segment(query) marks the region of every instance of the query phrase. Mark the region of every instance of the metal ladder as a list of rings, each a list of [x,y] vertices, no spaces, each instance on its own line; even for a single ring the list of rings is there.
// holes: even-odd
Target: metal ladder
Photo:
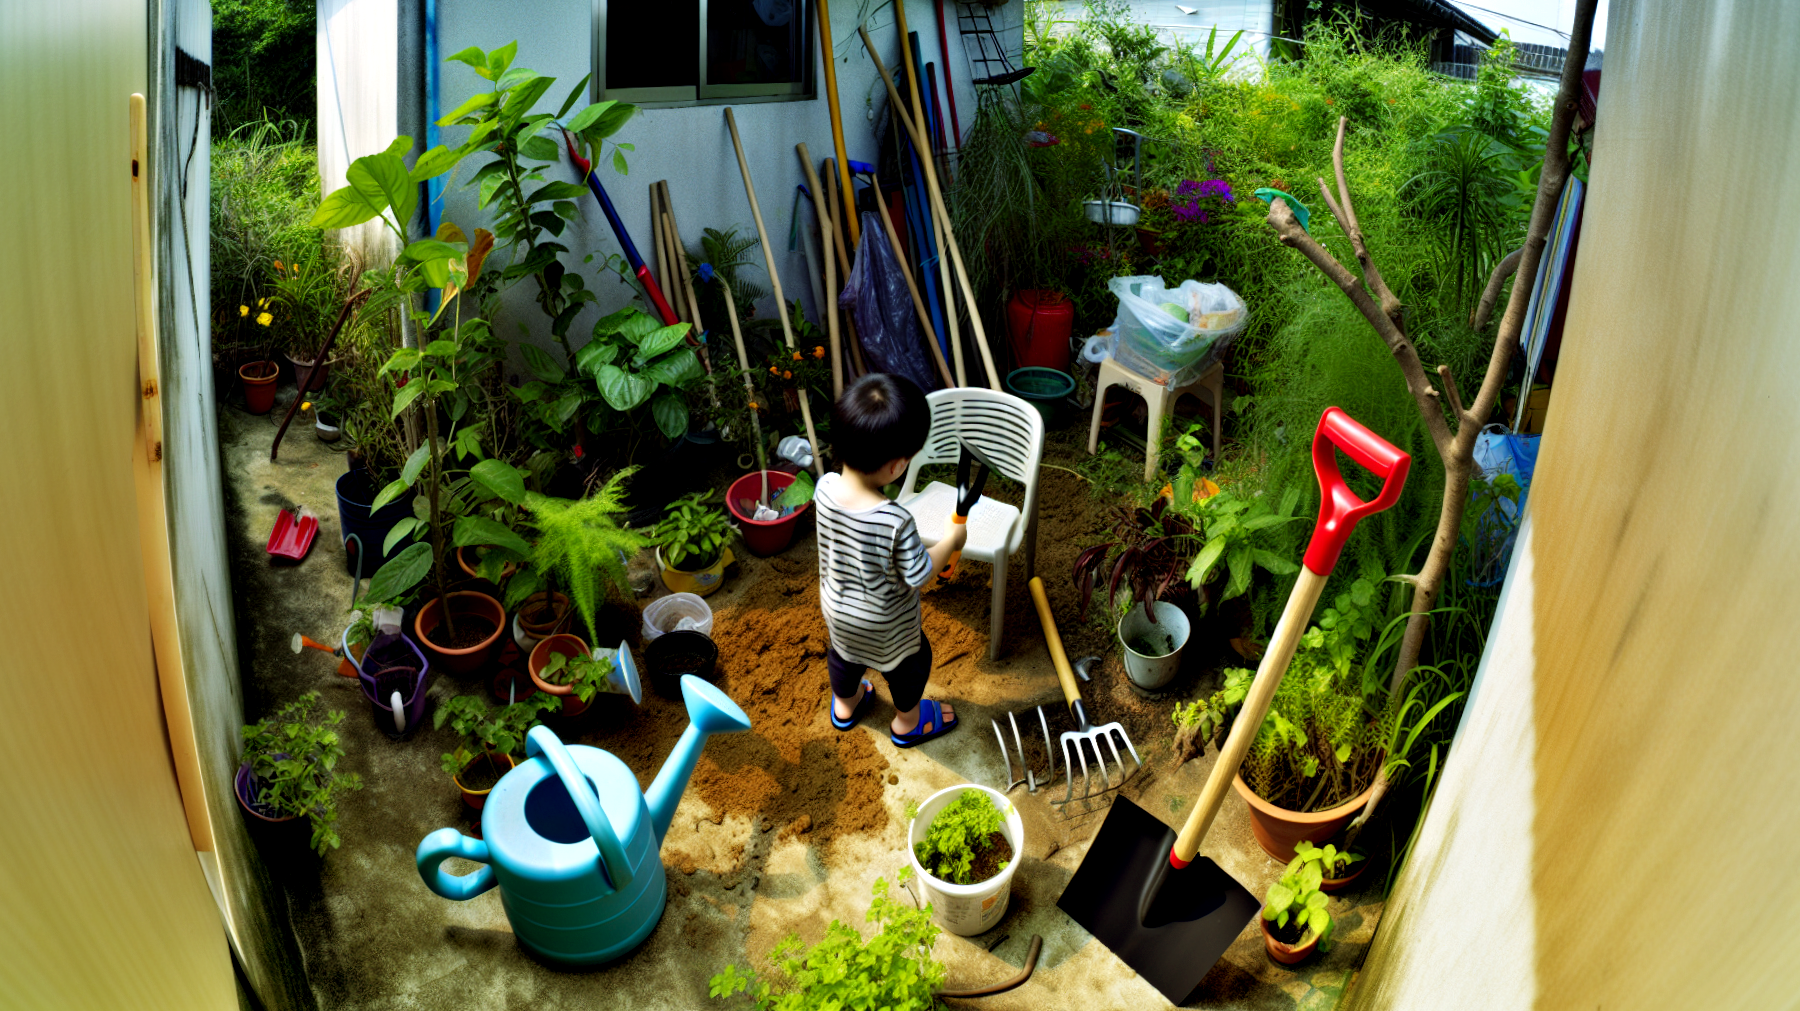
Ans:
[[[973,84],[999,87],[1014,84],[1035,71],[1032,67],[1016,68],[992,24],[988,5],[980,2],[959,2],[957,20]]]

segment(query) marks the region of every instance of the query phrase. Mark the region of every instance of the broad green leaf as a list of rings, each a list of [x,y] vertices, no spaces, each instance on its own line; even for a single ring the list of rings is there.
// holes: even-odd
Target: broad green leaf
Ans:
[[[567,423],[580,407],[583,401],[583,396],[579,393],[570,393],[558,399],[551,407],[553,420],[558,431]]]
[[[587,189],[583,184],[563,181],[551,181],[529,194],[528,203],[535,204],[548,200],[579,200],[587,194]]]
[[[409,372],[420,364],[423,355],[417,348],[399,348],[391,355],[388,361],[383,364],[378,373],[398,372],[402,373]]]
[[[377,204],[372,204],[354,186],[347,186],[335,191],[325,198],[310,220],[310,227],[321,229],[338,229],[355,226],[374,219],[387,207],[384,198]]]
[[[488,205],[501,187],[507,185],[510,181],[504,172],[497,172],[481,179],[479,183],[478,198],[478,206],[484,208]]]
[[[490,80],[499,78],[510,67],[518,48],[518,44],[516,40],[489,53],[487,57],[486,69]]]
[[[1289,486],[1282,498],[1278,511],[1280,515],[1287,516],[1293,515],[1301,494],[1300,484],[1296,483]]]
[[[682,343],[691,325],[684,322],[658,328],[640,339],[638,345],[638,356],[641,361],[647,361]]]
[[[1253,573],[1252,550],[1249,544],[1239,544],[1231,548],[1227,553],[1227,559],[1230,575],[1226,589],[1222,599],[1231,599],[1248,590]]]
[[[591,73],[582,78],[571,90],[557,113],[559,119],[567,114],[579,97],[592,77]]]
[[[1315,910],[1322,910],[1327,906],[1328,900],[1328,896],[1321,892],[1314,892],[1308,896],[1306,904],[1308,909]]]
[[[520,504],[525,497],[524,476],[517,468],[501,460],[489,459],[477,463],[470,471],[471,480],[490,494],[513,504]]]
[[[593,123],[579,130],[572,130],[597,147],[600,141],[612,135],[625,125],[639,110],[637,106],[626,103],[617,103],[597,117]]]
[[[1293,891],[1283,883],[1278,882],[1270,886],[1267,895],[1267,908],[1280,911],[1286,910],[1292,903],[1295,897]]]
[[[352,162],[346,174],[347,182],[372,206],[381,203],[392,209],[396,223],[404,227],[410,220],[417,203],[418,193],[417,186],[411,180],[403,160],[396,154],[384,152],[359,158]]]
[[[425,391],[427,384],[422,381],[413,381],[400,388],[396,395],[391,417],[396,419]]]
[[[434,559],[428,543],[418,542],[409,546],[379,569],[369,583],[366,595],[370,600],[390,601],[416,586],[430,570]]]
[[[619,350],[617,346],[603,339],[597,339],[589,342],[576,351],[575,358],[578,369],[584,373],[592,375],[600,366],[615,362]]]
[[[1358,579],[1352,583],[1350,594],[1352,602],[1359,608],[1368,606],[1373,596],[1373,588],[1366,580]]]
[[[591,104],[581,110],[568,120],[566,127],[573,133],[580,134],[597,121],[618,104],[615,100],[608,100]]]
[[[608,364],[600,367],[596,374],[597,389],[609,405],[619,412],[626,412],[640,405],[648,398],[655,387],[655,383],[647,378],[631,373],[615,365]]]
[[[1241,525],[1243,529],[1250,531],[1260,530],[1281,525],[1293,521],[1295,517],[1275,515],[1266,513],[1242,520]]]
[[[1252,554],[1254,562],[1273,574],[1280,575],[1290,574],[1298,570],[1298,566],[1290,560],[1265,549],[1258,548],[1253,550]]]
[[[440,357],[453,357],[459,349],[454,341],[440,339],[433,341],[423,349],[423,354]]]
[[[1215,565],[1226,547],[1226,539],[1222,537],[1213,537],[1200,551],[1190,566],[1187,577],[1191,586],[1197,588],[1209,579]]]
[[[389,503],[395,500],[409,489],[410,483],[403,479],[396,479],[388,484],[378,495],[370,507],[370,513],[378,512]]]
[[[679,438],[687,432],[689,424],[689,411],[684,398],[673,392],[665,391],[654,396],[650,403],[652,415],[658,427],[666,437],[672,440]]]
[[[405,517],[395,524],[386,537],[381,551],[384,557],[392,552],[394,547],[422,525],[415,517]]]
[[[517,552],[520,556],[528,556],[531,550],[531,545],[505,525],[483,516],[464,516],[456,520],[453,531],[453,540],[456,547],[483,546],[493,546]]]
[[[501,111],[502,116],[521,115],[530,110],[554,82],[554,78],[537,76],[512,88]],[[546,114],[541,117],[529,117],[522,122],[530,124],[529,131],[535,133],[539,125],[551,118]]]
[[[661,322],[643,311],[631,306],[627,306],[601,319],[595,324],[594,333],[595,337],[616,333],[637,344],[645,335],[663,326]]]
[[[564,377],[563,369],[551,358],[549,354],[536,346],[528,343],[520,343],[518,346],[527,367],[531,372],[545,382],[558,382]],[[577,356],[578,363],[580,359],[578,351]]]
[[[446,58],[444,62],[461,62],[476,68],[485,69],[487,62],[487,54],[477,46],[471,46]]]
[[[402,468],[400,479],[408,488],[415,483],[430,459],[430,443],[422,442],[409,456]]]
[[[776,500],[776,504],[782,507],[796,508],[809,503],[813,500],[816,488],[811,472],[802,470]]]
[[[683,348],[671,354],[663,356],[641,371],[643,375],[669,387],[678,389],[705,373],[693,349]]]
[[[623,151],[619,148],[615,146],[613,157],[613,165],[615,172],[621,175],[628,175],[629,169],[628,163],[624,156]]]
[[[410,263],[421,264],[434,260],[444,260],[464,257],[467,249],[465,242],[448,242],[438,238],[427,238],[412,242],[401,252],[401,261]]]
[[[1300,871],[1300,889],[1302,893],[1317,891],[1322,879],[1322,873],[1317,863],[1309,863]]]
[[[521,154],[529,158],[540,161],[555,161],[559,156],[559,149],[555,142],[540,134],[528,138],[521,146]]]
[[[522,67],[509,67],[496,81],[496,90],[504,92],[534,80],[540,76],[535,70]]]
[[[415,183],[423,182],[441,175],[455,167],[462,157],[462,151],[440,145],[425,152],[419,156],[409,174],[409,179]]]
[[[454,124],[457,120],[478,110],[494,104],[497,97],[494,91],[481,91],[476,93],[453,110],[438,120],[436,125],[443,126]]]

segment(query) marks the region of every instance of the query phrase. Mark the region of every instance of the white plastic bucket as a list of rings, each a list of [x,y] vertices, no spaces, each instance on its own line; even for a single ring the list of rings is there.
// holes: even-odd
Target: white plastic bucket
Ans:
[[[1187,616],[1173,604],[1158,600],[1155,604],[1156,623],[1151,622],[1141,603],[1135,605],[1118,624],[1117,631],[1123,650],[1126,669],[1133,683],[1144,690],[1158,690],[1170,682],[1179,669],[1181,653],[1190,635],[1190,626]]]
[[[657,599],[645,607],[642,613],[642,631],[646,644],[665,633],[679,629],[692,630],[710,637],[713,627],[713,614],[703,598],[693,593],[679,592]],[[681,624],[684,618],[688,624]]]
[[[985,932],[998,923],[1008,908],[1011,880],[1023,858],[1023,827],[1018,811],[1004,795],[992,789],[974,784],[965,784],[944,789],[932,795],[921,805],[908,830],[908,858],[915,875],[920,882],[925,900],[932,908],[933,920],[946,930],[962,936],[971,936]],[[989,880],[970,885],[953,884],[931,876],[918,862],[915,846],[922,841],[933,818],[957,799],[968,788],[984,793],[1004,815],[1003,831],[1013,850],[1013,856],[1006,867]]]

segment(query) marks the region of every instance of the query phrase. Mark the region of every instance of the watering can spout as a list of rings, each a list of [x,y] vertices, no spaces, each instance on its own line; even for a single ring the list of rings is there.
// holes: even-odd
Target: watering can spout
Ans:
[[[750,728],[751,722],[743,710],[717,687],[699,678],[689,675],[681,678],[681,689],[690,721],[670,756],[645,794],[645,800],[650,813],[653,832],[659,846],[672,820],[676,806],[688,783],[706,738],[712,734],[742,731]]]

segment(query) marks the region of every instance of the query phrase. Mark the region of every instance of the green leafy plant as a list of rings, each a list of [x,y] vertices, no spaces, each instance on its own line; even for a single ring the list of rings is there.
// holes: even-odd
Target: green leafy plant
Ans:
[[[1309,840],[1301,840],[1295,844],[1296,858],[1318,863],[1324,879],[1340,879],[1344,877],[1349,865],[1366,859],[1362,853],[1340,852],[1335,845],[1329,843],[1321,849],[1316,847]]]
[[[1175,764],[1179,765],[1202,755],[1206,741],[1212,741],[1216,747],[1221,744],[1254,679],[1255,671],[1243,668],[1228,668],[1223,671],[1224,685],[1205,699],[1176,704],[1171,715],[1177,731],[1174,749]]]
[[[490,707],[479,695],[465,695],[452,698],[437,708],[433,720],[434,728],[440,728],[447,722],[463,739],[453,751],[443,754],[440,765],[446,773],[455,777],[479,757],[489,761],[497,777],[505,772],[488,756],[492,754],[513,756],[519,753],[530,730],[539,724],[541,714],[561,709],[561,699],[543,692],[535,692],[527,698],[499,708]]]
[[[1001,859],[990,873],[980,878],[973,877],[978,857],[1004,844],[1005,813],[995,806],[990,797],[981,790],[964,789],[955,801],[938,812],[933,818],[923,839],[914,845],[915,854],[921,867],[935,878],[955,884],[974,884],[987,879],[1007,866],[1011,859]],[[996,843],[993,836],[1001,835],[1001,842]]]
[[[796,474],[793,482],[789,484],[775,500],[774,504],[779,508],[798,508],[811,502],[815,496],[816,484],[810,471],[802,470]]]
[[[708,567],[719,557],[719,553],[734,532],[724,512],[707,504],[710,492],[696,492],[677,499],[670,505],[662,520],[653,528],[651,537],[662,550],[664,562],[675,569],[687,564],[687,571]]]
[[[1324,875],[1323,858],[1327,851],[1309,847],[1304,853],[1296,846],[1296,856],[1289,862],[1283,874],[1268,890],[1262,912],[1262,919],[1275,924],[1277,939],[1302,947],[1316,937],[1321,951],[1330,951],[1334,922],[1327,908],[1329,897],[1319,889]]]
[[[763,270],[750,253],[760,242],[755,234],[740,235],[736,226],[722,230],[704,227],[700,244],[686,251],[696,282],[696,293],[702,303],[703,319],[725,319],[724,295],[717,286],[708,283],[715,274],[729,287],[739,319],[748,320],[754,316],[756,301],[770,294],[769,289],[745,277],[746,270]]]
[[[319,692],[309,692],[257,723],[241,728],[245,759],[249,762],[255,791],[254,806],[281,816],[307,816],[312,829],[311,846],[321,855],[342,843],[335,827],[339,794],[363,788],[358,774],[338,771],[337,765],[344,755],[335,727],[344,719],[343,711],[331,710],[315,716],[321,705]]]
[[[587,629],[591,641],[596,635],[595,616],[600,601],[608,589],[622,589],[629,585],[623,557],[629,557],[652,543],[652,538],[621,526],[619,520],[627,509],[623,503],[624,484],[635,472],[635,467],[619,471],[589,497],[573,501],[527,492],[524,503],[539,536],[530,550],[529,565],[514,577],[507,588],[506,607],[512,609],[535,593],[564,587]]]
[[[876,879],[866,922],[877,924],[877,932],[866,941],[855,927],[833,920],[821,941],[808,949],[794,933],[789,935],[769,954],[771,973],[766,977],[731,964],[709,981],[709,996],[730,1001],[740,994],[756,1011],[826,1011],[830,1009],[886,1009],[890,1011],[927,1011],[937,1006],[936,994],[947,976],[943,965],[930,957],[940,930],[931,920],[930,907],[920,908],[892,899],[887,879]],[[910,881],[911,868],[902,868],[896,879],[903,887]]]
[[[572,658],[560,652],[553,652],[538,676],[548,683],[570,687],[582,703],[591,702],[594,696],[608,685],[608,676],[614,668],[610,658],[585,654]]]

